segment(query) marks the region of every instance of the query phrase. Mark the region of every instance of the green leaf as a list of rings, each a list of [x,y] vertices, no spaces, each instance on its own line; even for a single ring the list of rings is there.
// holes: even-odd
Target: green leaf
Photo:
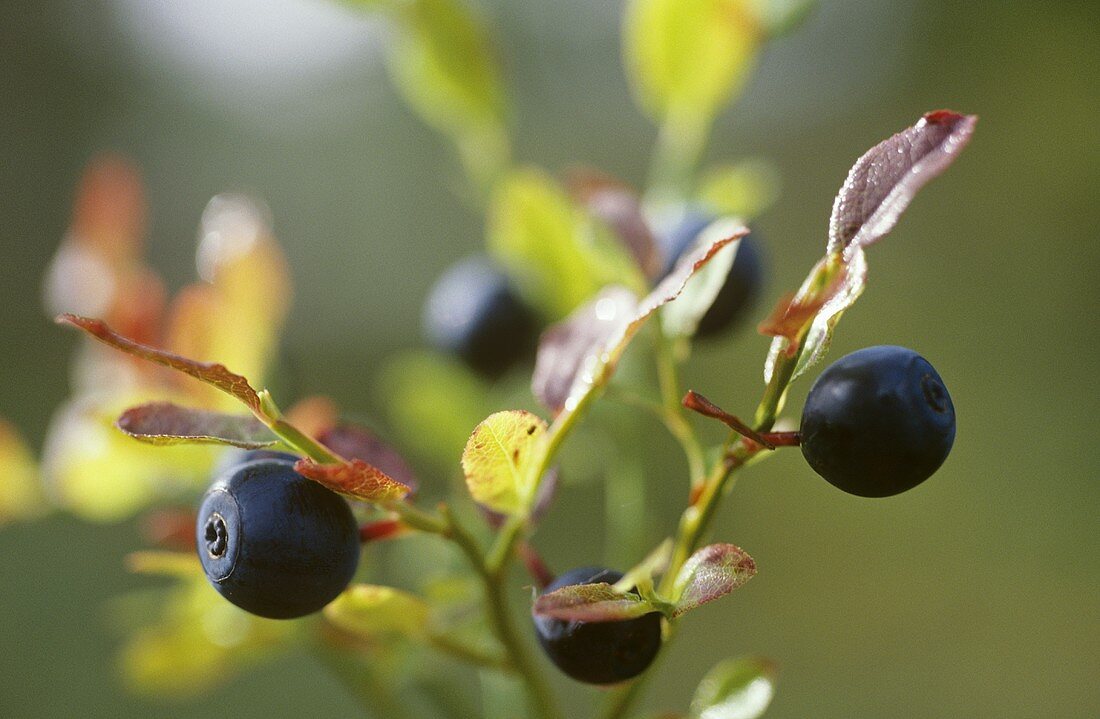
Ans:
[[[127,435],[141,441],[156,445],[165,445],[189,443],[230,445],[246,449],[256,449],[273,446],[280,440],[262,423],[252,415],[234,415],[185,407],[168,402],[152,402],[127,409],[116,422],[116,426]]]
[[[754,61],[761,36],[756,17],[747,6],[746,0],[630,0],[626,10],[624,33],[624,55],[636,95],[641,105],[659,121],[676,125],[709,123],[725,103],[742,88]]]
[[[714,544],[698,550],[686,561],[678,574],[673,586],[673,596],[677,598],[672,617],[677,617],[704,604],[727,594],[738,588],[756,574],[755,561],[740,548],[730,544]]]
[[[708,263],[689,278],[679,296],[661,308],[662,326],[668,335],[674,337],[689,337],[693,336],[702,318],[710,308],[726,281],[740,245],[740,240],[731,242],[715,253]],[[706,246],[718,239],[736,234],[742,223],[738,218],[727,217],[715,221],[700,233],[695,246]]]
[[[568,195],[549,177],[536,169],[520,169],[503,180],[494,197],[489,216],[488,242],[490,250],[515,280],[522,294],[546,315],[555,319],[562,317],[590,298],[604,285],[618,283],[639,287],[644,283],[632,259],[605,227],[575,205]]]
[[[395,14],[400,31],[389,58],[389,68],[395,84],[407,102],[426,123],[452,138],[470,175],[480,181],[488,181],[507,163],[509,152],[505,121],[506,101],[498,67],[492,55],[490,38],[486,26],[467,4],[458,0],[412,0],[397,5]]]
[[[478,503],[496,512],[509,515],[524,514],[530,510],[536,479],[534,472],[540,461],[547,429],[546,423],[534,414],[519,409],[494,413],[475,428],[463,452],[461,462],[470,494]]]
[[[425,632],[428,622],[428,605],[421,599],[411,594],[391,587],[363,584],[354,584],[324,608],[324,615],[328,621],[343,630],[361,637],[371,638],[395,634],[410,637],[420,636]]]
[[[590,584],[566,586],[541,596],[534,602],[533,613],[539,616],[565,621],[599,622],[618,621],[639,617],[659,609],[635,593],[621,592],[608,583],[595,583]]]
[[[715,212],[739,217],[748,220],[755,218],[772,206],[778,197],[780,188],[780,175],[775,165],[769,161],[761,159],[749,159],[733,164],[716,166],[705,171],[700,179],[697,199],[707,205]]]
[[[775,690],[776,670],[775,665],[766,659],[756,658],[727,659],[715,666],[698,685],[690,709],[690,719],[756,719],[763,715],[772,700]]]

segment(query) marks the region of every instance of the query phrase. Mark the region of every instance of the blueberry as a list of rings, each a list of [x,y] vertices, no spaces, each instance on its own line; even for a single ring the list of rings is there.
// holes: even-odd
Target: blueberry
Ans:
[[[894,346],[876,346],[853,352],[830,365],[815,382],[808,395],[801,418],[801,449],[811,467],[834,486],[855,495],[867,497],[889,497],[915,487],[933,474],[945,460],[953,444],[956,427],[954,407],[944,383],[932,365],[911,349]]]
[[[701,319],[696,333],[696,337],[712,337],[740,323],[756,304],[759,298],[764,278],[763,264],[756,235],[748,235],[741,240],[727,278],[711,306]],[[687,211],[667,233],[657,233],[657,238],[666,258],[664,274],[668,274],[682,255],[693,246],[700,233],[717,218],[701,210],[692,209]]]
[[[256,615],[278,619],[299,617],[320,610],[346,588],[358,566],[360,547],[357,524],[344,498],[295,472],[291,463],[280,459],[258,459],[232,468],[213,483],[202,500],[196,524],[197,551],[205,573],[216,590],[232,603]]]
[[[532,351],[538,325],[535,316],[517,295],[505,274],[483,256],[473,256],[457,263],[444,272],[431,291],[424,305],[422,320],[424,333],[429,343],[444,352],[455,354],[475,370],[489,377],[496,377]]]
[[[215,465],[213,475],[219,476],[231,471],[244,463],[264,459],[274,459],[293,463],[300,459],[299,456],[283,451],[268,449],[247,450],[236,448],[231,448],[222,453]]]
[[[633,678],[645,670],[652,662],[661,647],[661,615],[655,612],[636,618],[622,621],[592,622],[565,621],[534,615],[534,623],[538,640],[551,661],[564,673],[579,681],[594,684],[611,684]],[[611,584],[622,578],[622,574],[613,570],[596,567],[583,567],[566,572],[545,588],[544,594],[566,586],[605,582]]]

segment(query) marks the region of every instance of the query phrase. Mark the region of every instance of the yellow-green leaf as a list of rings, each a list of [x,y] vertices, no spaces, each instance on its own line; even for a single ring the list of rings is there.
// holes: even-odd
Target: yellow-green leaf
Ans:
[[[598,224],[579,208],[555,181],[540,171],[528,168],[515,171],[502,182],[493,200],[489,218],[489,248],[515,280],[522,294],[543,312],[553,319],[561,318],[586,301],[607,284],[620,283],[639,288],[642,283],[639,272],[627,252],[612,237],[604,226]]]
[[[489,34],[482,20],[462,0],[413,0],[398,5],[396,15],[400,31],[389,59],[390,75],[407,102],[428,124],[452,138],[469,173],[477,179],[487,180],[506,163],[509,152],[504,122],[506,102],[498,67],[492,54]]]
[[[407,636],[417,636],[425,630],[428,620],[428,606],[423,600],[411,594],[391,587],[361,584],[351,586],[324,609],[324,616],[338,628],[361,637],[373,638],[381,635],[396,634]]]
[[[625,14],[624,41],[625,60],[640,104],[658,120],[675,124],[709,122],[726,102],[741,89],[755,58],[761,35],[756,14],[750,9],[748,0],[630,0]]]
[[[468,488],[475,501],[499,513],[513,515],[525,512],[529,509],[536,480],[534,473],[545,449],[546,423],[534,414],[520,410],[497,412],[478,425],[468,441],[462,456],[462,464]]]
[[[15,428],[5,420],[0,419],[0,467],[4,467],[0,479],[0,525],[12,520],[37,516],[43,512],[43,504],[37,464],[29,448]]]

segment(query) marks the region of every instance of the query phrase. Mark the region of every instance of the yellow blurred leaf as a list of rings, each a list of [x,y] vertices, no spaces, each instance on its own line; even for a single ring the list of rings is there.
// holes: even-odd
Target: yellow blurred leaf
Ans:
[[[152,695],[191,696],[208,693],[211,687],[224,683],[251,665],[270,657],[285,644],[285,639],[296,630],[295,623],[264,619],[252,616],[228,603],[210,587],[200,572],[193,579],[166,590],[160,603],[163,610],[155,623],[137,630],[123,646],[119,658],[119,667],[126,684],[137,693]]]
[[[761,37],[755,14],[748,6],[748,0],[629,0],[624,21],[624,57],[639,101],[657,120],[674,125],[696,125],[709,122],[728,101],[742,88],[752,66]]]
[[[38,467],[34,457],[29,448],[14,426],[0,418],[0,467],[4,467],[0,479],[0,526],[13,520],[38,516],[44,512],[44,505],[38,473]]]
[[[354,584],[323,609],[325,617],[338,628],[361,637],[370,638],[392,634],[408,636],[417,636],[424,632],[428,621],[428,606],[423,600],[409,593],[390,587],[362,584]]]
[[[66,509],[86,518],[105,522],[121,520],[160,498],[198,490],[207,482],[219,449],[213,446],[191,445],[160,447],[143,444],[128,437],[113,425],[123,409],[137,401],[140,395],[120,395],[107,398],[86,397],[59,408],[48,433],[43,456],[43,476],[55,501]]]
[[[462,464],[468,488],[475,501],[499,513],[513,515],[526,511],[530,508],[535,480],[533,467],[541,460],[547,428],[543,420],[532,413],[520,410],[497,412],[478,425],[468,441],[462,456]]]

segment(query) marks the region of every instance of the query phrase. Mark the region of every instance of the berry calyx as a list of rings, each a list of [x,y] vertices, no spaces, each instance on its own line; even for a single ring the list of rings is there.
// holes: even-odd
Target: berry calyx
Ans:
[[[357,569],[360,550],[358,527],[344,498],[295,472],[293,462],[277,458],[259,458],[232,468],[215,481],[204,496],[196,522],[196,545],[201,564],[212,586],[232,603],[256,615],[279,619],[300,617],[321,609],[345,589]]]
[[[534,615],[534,625],[539,642],[548,657],[562,672],[579,681],[594,684],[611,684],[631,679],[644,671],[652,662],[661,647],[661,614],[654,612],[632,619],[617,621],[595,622],[566,621]],[[545,588],[542,593],[548,593],[567,586],[601,583],[613,584],[623,577],[622,573],[601,567],[582,567],[562,574]]]
[[[876,346],[853,352],[830,365],[813,384],[803,409],[800,432],[802,453],[813,469],[830,483],[848,493],[866,497],[887,497],[912,489],[933,474],[944,462],[953,444],[956,429],[955,410],[945,385],[933,366],[913,350],[895,346]]]

